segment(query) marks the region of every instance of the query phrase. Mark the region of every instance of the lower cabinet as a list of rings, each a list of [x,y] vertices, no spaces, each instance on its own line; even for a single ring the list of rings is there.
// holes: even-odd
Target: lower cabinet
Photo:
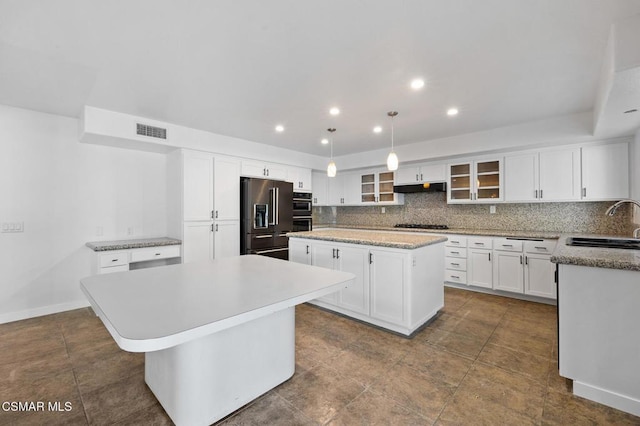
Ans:
[[[310,302],[317,305],[406,335],[410,334],[435,315],[444,306],[444,293],[442,277],[444,273],[444,252],[442,243],[411,250],[403,250],[356,244],[338,243],[317,240],[290,238],[289,245],[289,260],[321,267],[353,273],[356,277],[354,281],[348,288]]]
[[[194,221],[184,222],[183,229],[183,263],[217,259],[218,258],[233,256],[238,256],[240,252],[239,241],[240,228],[239,221],[232,220],[230,221]]]

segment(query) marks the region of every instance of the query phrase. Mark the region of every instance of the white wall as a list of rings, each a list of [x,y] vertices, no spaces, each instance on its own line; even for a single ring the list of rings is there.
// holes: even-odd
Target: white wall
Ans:
[[[166,155],[78,143],[78,120],[0,105],[0,222],[24,222],[24,233],[0,233],[0,323],[88,305],[79,288],[79,279],[90,274],[90,250],[83,245],[88,241],[160,236],[166,234]],[[98,227],[102,228],[103,236],[96,235]],[[133,235],[127,235],[130,227]]]
[[[631,191],[631,198],[635,200],[640,200],[640,128],[636,131],[634,143],[632,143],[630,167]],[[640,208],[635,207],[633,219],[634,223],[640,225]]]

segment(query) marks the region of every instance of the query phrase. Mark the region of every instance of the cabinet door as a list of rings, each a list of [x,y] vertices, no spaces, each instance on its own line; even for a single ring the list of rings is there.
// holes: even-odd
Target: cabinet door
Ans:
[[[214,219],[221,220],[240,220],[240,164],[238,160],[224,157],[215,157],[214,162]]]
[[[344,204],[351,205],[357,205],[361,204],[360,198],[361,194],[360,189],[360,174],[343,174],[344,190]]]
[[[283,181],[287,179],[287,168],[283,165],[270,163],[265,165],[266,171],[266,178],[270,179],[279,180],[283,180]],[[294,187],[295,189],[295,184]]]
[[[555,201],[580,200],[580,154],[579,149],[570,149],[547,151],[540,152],[539,157],[539,199],[542,201]]]
[[[184,225],[182,246],[183,248],[183,263],[194,262],[214,259],[214,239],[212,230],[213,224],[211,221],[204,221],[200,222],[185,222]]]
[[[328,204],[332,206],[336,206],[344,204],[344,174],[339,174],[334,177],[328,177]]]
[[[538,153],[531,154],[511,155],[505,157],[504,168],[504,173],[505,201],[537,201],[539,196],[539,191],[538,184],[539,180],[538,175]]]
[[[241,167],[241,175],[244,176],[251,177],[266,178],[266,167],[264,163],[251,160],[242,160]]]
[[[396,172],[396,184],[399,185],[412,184],[416,184],[421,182],[420,177],[420,171],[419,167],[411,166],[404,167],[400,167]]]
[[[629,166],[628,143],[618,143],[609,145],[582,147],[582,200],[612,200],[629,198]]]
[[[312,192],[312,174],[310,169],[302,168],[298,170],[298,180],[300,183],[299,189],[295,182],[294,184],[294,190],[298,189],[304,192]]]
[[[403,325],[405,320],[404,304],[406,279],[405,272],[406,257],[404,254],[371,249],[370,280],[371,304],[371,316],[375,318],[396,324]]]
[[[468,252],[467,262],[468,270],[468,284],[473,285],[478,287],[491,288],[493,287],[493,275],[492,254],[491,250],[475,249],[469,249]]]
[[[312,175],[313,184],[312,182],[313,192],[313,205],[320,206],[325,206],[329,204],[328,197],[328,175],[324,172],[313,172]]]
[[[183,184],[184,204],[184,213],[183,220],[188,221],[204,221],[212,219],[214,200],[214,191],[213,156],[202,153],[185,152],[183,159],[183,170],[184,180]]]
[[[555,264],[550,261],[550,256],[545,255],[525,254],[524,284],[525,294],[549,298],[556,299]]]
[[[216,259],[227,257],[238,256],[240,253],[240,228],[239,221],[217,221],[214,226],[215,232],[215,249],[214,253]]]
[[[311,253],[312,259],[312,265],[331,269],[335,269],[335,246],[327,244],[317,243],[313,244]],[[318,300],[335,305],[337,304],[338,296],[338,291],[325,296],[318,298]]]
[[[452,164],[448,166],[448,183],[447,188],[448,202],[454,203],[471,202],[473,190],[472,173],[472,163],[461,163],[459,164]]]
[[[369,267],[368,258],[369,250],[365,248],[354,247],[347,245],[336,246],[337,252],[337,270],[354,273],[355,277],[354,282],[350,284],[348,288],[341,290],[338,295],[338,306],[348,309],[355,312],[367,315],[369,314]]]
[[[523,278],[523,266],[524,260],[522,252],[515,252],[493,251],[493,262],[494,268],[493,289],[520,293],[524,293]]]
[[[382,203],[391,203],[395,202],[396,195],[393,188],[395,175],[393,171],[386,171],[377,173],[376,180],[376,189],[377,197],[376,201]]]
[[[475,172],[472,184],[475,189],[474,195],[473,197],[475,201],[501,201],[503,197],[501,188],[502,186],[502,161],[498,159],[496,160],[480,161],[474,162],[474,172]]]
[[[446,179],[446,166],[443,164],[424,164],[419,167],[419,182],[444,182]]]
[[[295,238],[291,238],[289,241],[289,261],[310,265],[311,265],[311,245],[309,241],[305,241]]]

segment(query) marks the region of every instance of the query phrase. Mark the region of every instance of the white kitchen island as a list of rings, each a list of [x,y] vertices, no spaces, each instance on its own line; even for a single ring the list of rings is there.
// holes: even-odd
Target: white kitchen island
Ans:
[[[291,377],[295,369],[295,305],[335,292],[349,285],[355,277],[351,274],[259,256],[240,256],[206,262],[185,264],[92,276],[81,280],[81,287],[95,311],[119,346],[130,352],[145,352],[145,380],[169,416],[178,425],[210,424],[220,419]]]

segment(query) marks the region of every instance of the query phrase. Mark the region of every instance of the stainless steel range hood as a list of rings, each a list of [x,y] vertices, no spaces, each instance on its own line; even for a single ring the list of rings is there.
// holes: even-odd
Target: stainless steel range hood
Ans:
[[[434,192],[446,192],[446,182],[437,182],[435,183],[414,184],[408,185],[402,185],[394,186],[394,193],[411,193]]]

